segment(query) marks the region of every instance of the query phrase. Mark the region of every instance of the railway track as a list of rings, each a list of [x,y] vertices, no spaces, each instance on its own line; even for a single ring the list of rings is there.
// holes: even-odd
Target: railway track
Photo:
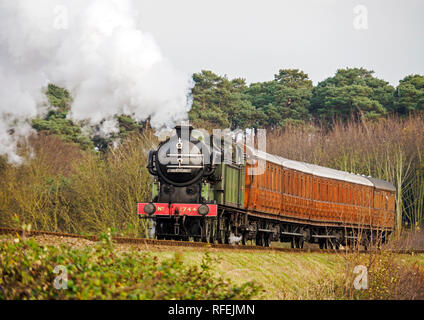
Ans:
[[[326,250],[310,248],[306,249],[294,249],[274,247],[263,247],[248,245],[245,246],[241,245],[217,244],[213,243],[193,242],[166,240],[162,240],[139,238],[112,237],[112,239],[115,243],[122,244],[130,244],[152,246],[184,247],[201,248],[207,249],[208,248],[228,250],[259,251],[292,252],[290,253],[328,253],[335,254],[350,251],[345,249],[341,250],[329,249]],[[21,229],[5,228],[0,228],[0,235],[18,235],[22,237],[49,236],[67,238],[83,239],[91,241],[99,241],[100,237],[93,235],[83,235],[57,232],[35,231],[25,231]],[[424,253],[424,249],[411,250],[390,250],[394,253],[403,254],[420,254]],[[360,253],[368,253],[371,251],[360,250]]]

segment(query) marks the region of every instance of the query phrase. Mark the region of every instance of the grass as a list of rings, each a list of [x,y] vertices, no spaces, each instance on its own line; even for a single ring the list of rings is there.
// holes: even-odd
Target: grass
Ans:
[[[270,300],[276,300],[287,299],[291,300],[340,299],[398,299],[419,297],[424,300],[424,282],[419,282],[417,287],[412,289],[419,291],[410,293],[406,296],[397,296],[395,292],[376,294],[376,288],[383,282],[392,277],[398,281],[401,274],[394,274],[396,270],[387,270],[387,265],[400,266],[407,271],[419,268],[417,278],[424,276],[424,255],[381,255],[370,265],[370,254],[355,255],[316,253],[286,253],[282,252],[274,253],[265,252],[225,251],[218,251],[211,249],[209,255],[214,263],[214,271],[216,276],[229,278],[236,284],[254,281],[262,286],[263,290],[258,298]],[[354,267],[359,264],[369,266],[371,287],[367,294],[354,290],[353,281],[356,276],[353,272]],[[196,265],[200,263],[204,254],[204,250],[177,249],[185,264]],[[169,259],[176,251],[160,251],[154,253],[161,259]],[[377,283],[372,283],[374,275],[379,277]],[[415,280],[412,278],[408,285]]]
[[[306,253],[273,253],[257,252],[253,253],[247,252],[211,252],[210,257],[216,262],[214,271],[218,276],[228,277],[237,284],[242,284],[243,282],[254,281],[262,285],[264,289],[261,298],[274,300],[287,299],[315,299],[309,289],[321,279],[333,277],[343,269],[343,259],[336,255],[328,254]],[[182,254],[184,262],[194,265],[198,264],[201,260],[204,253],[201,251],[184,251]],[[159,258],[168,258],[172,256],[173,252],[157,252]]]

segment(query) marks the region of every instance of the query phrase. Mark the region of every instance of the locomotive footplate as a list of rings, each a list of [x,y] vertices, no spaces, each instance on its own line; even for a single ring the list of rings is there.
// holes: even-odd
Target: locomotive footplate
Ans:
[[[218,205],[206,204],[182,204],[154,203],[138,203],[138,214],[141,216],[151,217],[158,216],[180,216],[203,217],[216,217],[218,212]]]
[[[188,204],[140,203],[138,206],[138,213],[141,218],[149,219],[152,225],[149,229],[149,233],[150,237],[157,237],[158,239],[175,240],[188,240],[191,238],[196,241],[210,238],[212,225],[210,221],[217,219],[218,213],[218,206],[211,204]]]

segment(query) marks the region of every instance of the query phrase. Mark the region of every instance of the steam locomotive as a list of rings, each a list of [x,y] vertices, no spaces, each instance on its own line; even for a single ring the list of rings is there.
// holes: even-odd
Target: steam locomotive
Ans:
[[[272,241],[290,242],[293,248],[303,248],[304,242],[317,243],[322,248],[337,248],[341,245],[361,244],[365,246],[376,240],[385,241],[394,228],[395,200],[395,187],[386,181],[286,159],[265,153],[247,145],[228,141],[220,136],[196,137],[191,126],[177,126],[175,134],[149,153],[148,169],[153,178],[152,202],[138,204],[138,215],[151,221],[152,236],[158,239],[228,243],[236,242],[246,244],[249,240],[260,246],[269,246]]]

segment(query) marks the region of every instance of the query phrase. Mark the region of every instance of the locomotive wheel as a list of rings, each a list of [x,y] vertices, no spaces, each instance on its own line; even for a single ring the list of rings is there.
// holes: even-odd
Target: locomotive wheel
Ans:
[[[256,236],[256,243],[255,241],[256,246],[263,246],[264,240],[263,233],[258,233]]]
[[[247,242],[247,236],[244,232],[242,235],[242,245],[244,245],[245,246]]]
[[[203,222],[202,235],[202,242],[206,243],[210,243],[212,238],[211,235],[212,228],[211,223],[210,221],[205,219]]]
[[[218,243],[221,244],[229,244],[229,237],[227,232],[225,231],[227,230],[222,230],[218,232],[220,233],[219,234]]]
[[[264,246],[266,247],[270,247],[270,234],[266,234],[268,235],[264,235]]]
[[[217,223],[217,240],[219,244],[229,244],[229,224],[226,218],[222,217],[219,223]]]
[[[304,244],[304,239],[301,237],[293,237],[291,240],[291,248],[294,249],[294,248],[298,249],[302,249]]]
[[[370,241],[367,239],[366,238],[363,242],[363,246],[365,251],[368,251],[368,249],[370,246]]]
[[[201,228],[200,221],[194,221],[191,225],[189,229],[189,231],[192,237],[194,242],[200,242],[201,240],[201,236],[202,236],[201,232]]]
[[[304,239],[303,237],[299,237],[296,242],[298,250],[299,249],[303,249],[304,245]]]

